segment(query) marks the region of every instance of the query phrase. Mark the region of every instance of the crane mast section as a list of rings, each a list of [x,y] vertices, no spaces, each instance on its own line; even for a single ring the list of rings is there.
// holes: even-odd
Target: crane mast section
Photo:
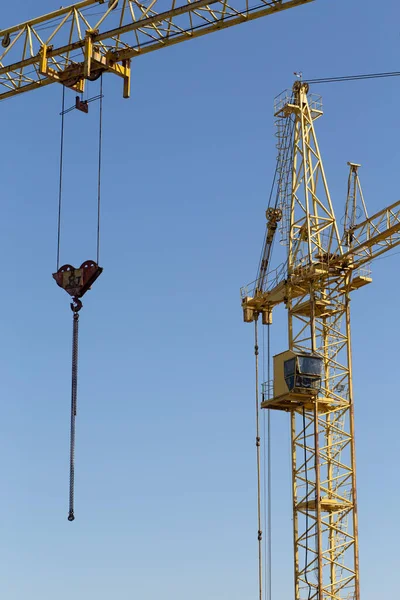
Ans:
[[[284,210],[289,213],[288,254],[283,267],[270,277],[262,292],[243,299],[246,320],[257,319],[260,312],[271,310],[274,305],[284,302],[288,316],[288,349],[274,358],[274,375],[273,388],[268,381],[263,398],[262,408],[285,411],[290,414],[291,430],[295,600],[359,600],[357,513],[352,402],[349,302],[349,289],[352,273],[350,266],[343,270],[344,254],[314,126],[315,121],[323,114],[321,98],[308,93],[308,85],[300,81],[295,83],[292,92],[276,99],[275,117],[294,120],[293,153],[291,163],[291,193]],[[304,379],[302,373],[319,373],[319,385]]]
[[[84,91],[85,81],[95,79],[104,72],[110,72],[122,78],[124,82],[123,96],[130,97],[130,59],[144,54],[242,23],[309,3],[315,0],[219,0],[153,0],[143,3],[138,0],[118,0],[107,2],[103,0],[86,0],[15,26],[0,31],[0,101],[56,82],[80,92]]]

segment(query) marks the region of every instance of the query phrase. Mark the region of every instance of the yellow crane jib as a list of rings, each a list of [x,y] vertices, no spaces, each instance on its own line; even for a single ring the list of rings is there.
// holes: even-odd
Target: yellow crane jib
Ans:
[[[80,93],[84,91],[86,80],[95,80],[104,72],[115,74],[123,80],[123,97],[128,98],[130,94],[131,74],[131,60],[141,55],[261,17],[306,4],[315,0],[187,0],[151,0],[145,3],[138,0],[85,0],[0,31],[0,100],[57,82],[71,88]]]

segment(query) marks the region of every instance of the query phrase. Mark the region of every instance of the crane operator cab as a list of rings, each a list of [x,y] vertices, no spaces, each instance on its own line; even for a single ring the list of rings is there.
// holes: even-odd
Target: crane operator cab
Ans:
[[[321,387],[322,357],[304,354],[297,354],[297,355],[283,361],[284,380],[289,392],[300,393],[318,393]]]
[[[286,409],[294,402],[314,398],[318,395],[321,389],[323,366],[323,361],[321,357],[315,354],[309,353],[298,353],[288,350],[273,357],[274,365],[273,398],[268,399],[264,397],[264,401],[261,407],[279,408]]]

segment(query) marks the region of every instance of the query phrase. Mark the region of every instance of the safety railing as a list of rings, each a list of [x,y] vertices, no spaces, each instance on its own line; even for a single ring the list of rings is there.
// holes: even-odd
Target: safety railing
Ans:
[[[262,383],[261,389],[262,397],[262,401],[265,401],[273,398],[273,379],[272,379]]]
[[[268,274],[267,282],[264,286],[263,292],[267,292],[271,290],[275,287],[282,281],[285,279],[287,271],[287,262],[284,262],[275,269]],[[256,280],[244,286],[240,290],[241,298],[243,299],[247,297],[254,297],[256,293],[259,288],[259,279]]]
[[[282,93],[275,97],[274,102],[274,113],[276,117],[289,103],[293,105],[294,101],[293,96],[293,92],[290,90],[284,90]],[[313,93],[308,93],[307,97],[310,110],[313,111],[322,112],[323,109],[322,98],[321,96]]]

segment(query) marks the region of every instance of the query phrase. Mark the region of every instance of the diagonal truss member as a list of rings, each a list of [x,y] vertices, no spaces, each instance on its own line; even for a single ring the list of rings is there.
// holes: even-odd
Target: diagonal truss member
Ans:
[[[123,78],[123,97],[129,97],[131,60],[141,55],[232,26],[308,3],[314,0],[177,0],[109,0],[85,0],[10,28],[0,30],[0,99],[4,99],[57,82],[61,83],[79,92],[83,92],[86,80],[96,79],[102,72],[109,72]]]

